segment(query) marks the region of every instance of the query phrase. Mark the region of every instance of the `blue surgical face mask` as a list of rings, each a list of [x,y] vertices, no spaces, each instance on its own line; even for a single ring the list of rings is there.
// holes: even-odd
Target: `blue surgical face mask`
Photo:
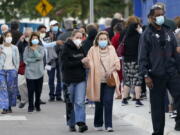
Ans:
[[[106,40],[100,40],[99,39],[98,44],[100,48],[104,48],[108,45],[108,41]]]
[[[155,23],[160,26],[163,24],[164,24],[165,20],[164,16],[159,16],[157,17],[156,18],[156,22]]]
[[[34,39],[30,42],[34,45],[35,45],[39,44],[39,40],[38,39]]]
[[[59,28],[58,26],[53,26],[52,29],[53,32],[57,32]]]

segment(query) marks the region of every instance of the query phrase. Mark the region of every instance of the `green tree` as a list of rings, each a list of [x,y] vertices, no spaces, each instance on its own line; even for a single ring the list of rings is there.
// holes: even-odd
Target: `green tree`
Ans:
[[[41,15],[36,11],[35,6],[42,0],[2,0],[2,2],[0,2],[0,18],[4,18],[7,22],[13,19],[20,19],[26,17],[33,19],[41,17]],[[59,21],[60,21],[65,17],[71,16],[74,17],[78,17],[83,21],[89,17],[89,0],[48,0],[53,6],[53,8],[51,12],[46,16],[51,18],[49,19],[55,19]],[[97,19],[100,17],[112,17],[115,12],[119,12],[123,13],[124,12],[124,8],[127,6],[124,2],[124,0],[94,0],[95,14],[95,18]]]
[[[20,13],[19,6],[20,8],[22,4],[23,5],[25,1],[23,0],[1,0],[0,3],[0,18],[5,19],[7,21],[9,21],[13,19],[19,19],[20,17]]]

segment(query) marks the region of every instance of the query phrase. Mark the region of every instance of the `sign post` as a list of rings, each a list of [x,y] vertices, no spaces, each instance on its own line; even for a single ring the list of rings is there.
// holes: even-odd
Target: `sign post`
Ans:
[[[94,23],[94,0],[89,0],[90,4],[90,23]]]
[[[53,8],[53,6],[46,0],[42,0],[35,6],[37,7],[35,7],[38,12],[43,16],[46,16]]]

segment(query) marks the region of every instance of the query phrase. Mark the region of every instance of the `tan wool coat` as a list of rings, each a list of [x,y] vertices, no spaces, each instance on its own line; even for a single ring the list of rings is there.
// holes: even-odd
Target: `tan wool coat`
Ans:
[[[93,46],[89,51],[87,57],[89,59],[88,66],[89,64],[89,69],[87,85],[87,98],[92,101],[100,101],[100,97],[101,81],[100,64],[100,53],[99,49],[101,49],[97,46]],[[108,48],[109,52],[110,64],[111,69],[114,68],[117,70],[120,70],[120,62],[115,50],[113,46],[111,45],[109,45]],[[114,79],[115,77],[116,87],[116,91],[117,95],[120,95],[119,89],[120,83],[118,74],[115,70],[113,73]]]

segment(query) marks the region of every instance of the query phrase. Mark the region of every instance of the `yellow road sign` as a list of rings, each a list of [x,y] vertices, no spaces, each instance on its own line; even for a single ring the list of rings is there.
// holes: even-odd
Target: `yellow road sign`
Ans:
[[[38,12],[43,16],[46,16],[53,8],[53,6],[46,0],[41,0],[37,5],[36,7],[35,7]]]

